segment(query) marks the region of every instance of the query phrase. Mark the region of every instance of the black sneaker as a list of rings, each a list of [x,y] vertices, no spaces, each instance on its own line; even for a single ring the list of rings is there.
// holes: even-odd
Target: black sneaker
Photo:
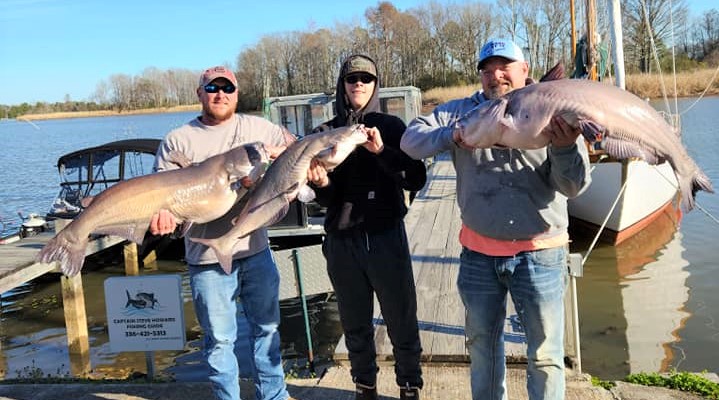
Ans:
[[[356,383],[356,393],[355,400],[378,400],[377,390],[376,389],[376,385],[370,386],[359,383]]]

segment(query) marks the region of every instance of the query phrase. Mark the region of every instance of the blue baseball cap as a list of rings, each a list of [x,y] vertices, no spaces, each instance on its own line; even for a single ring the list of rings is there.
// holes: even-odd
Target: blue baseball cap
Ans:
[[[484,62],[491,57],[502,57],[511,61],[525,61],[523,53],[520,47],[512,40],[500,38],[492,38],[482,48],[480,52],[477,68],[481,70]]]

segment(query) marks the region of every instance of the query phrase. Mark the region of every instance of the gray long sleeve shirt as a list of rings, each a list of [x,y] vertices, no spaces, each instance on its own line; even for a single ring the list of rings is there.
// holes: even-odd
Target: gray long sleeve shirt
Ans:
[[[463,224],[472,230],[484,236],[499,240],[525,240],[551,238],[566,232],[568,225],[567,200],[580,194],[590,183],[590,166],[586,147],[580,134],[575,145],[562,148],[550,145],[542,149],[530,150],[503,148],[493,148],[469,150],[457,146],[452,135],[457,120],[468,111],[487,100],[480,91],[469,97],[455,100],[437,106],[431,114],[413,119],[402,137],[400,148],[414,159],[426,158],[445,151],[450,153],[457,175],[457,198]]]
[[[178,151],[187,157],[192,163],[199,163],[214,155],[223,153],[243,144],[258,141],[274,146],[286,145],[284,128],[260,117],[234,113],[231,119],[219,125],[213,126],[205,125],[197,118],[169,132],[160,144],[156,157],[154,169],[160,171],[176,169],[177,165],[169,161],[169,154],[173,151]],[[235,215],[228,215],[204,224],[193,224],[185,236],[186,260],[189,264],[202,265],[218,263],[214,251],[202,244],[190,241],[189,237],[209,238],[218,237],[225,233],[231,226],[228,219]],[[233,259],[247,257],[264,250],[269,244],[268,234],[266,228],[261,228],[238,240],[233,249]]]

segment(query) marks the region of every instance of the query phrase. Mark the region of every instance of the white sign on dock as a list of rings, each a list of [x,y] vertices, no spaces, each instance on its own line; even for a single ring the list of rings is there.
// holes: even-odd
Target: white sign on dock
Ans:
[[[111,351],[126,351],[182,350],[185,343],[185,330],[183,306],[181,295],[181,279],[179,275],[154,275],[146,276],[112,277],[104,281],[107,318]]]

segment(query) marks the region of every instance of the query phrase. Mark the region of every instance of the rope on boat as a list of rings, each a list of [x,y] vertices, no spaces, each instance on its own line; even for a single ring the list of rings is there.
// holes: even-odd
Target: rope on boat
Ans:
[[[680,113],[680,114],[684,114],[693,108],[705,95],[711,87],[716,78],[719,73],[719,66],[717,66],[717,68],[714,72],[714,73],[707,86],[697,99],[689,106]]]
[[[713,215],[708,211],[700,205],[697,203],[695,203],[695,208],[696,208],[703,212],[704,214],[718,225],[719,225],[719,218],[718,218]]]
[[[588,248],[586,253],[582,261],[583,266],[585,264],[591,253],[599,240],[601,234],[604,230],[608,221],[617,205],[625,190],[630,179],[625,179],[625,180],[615,200],[607,214],[599,229],[592,242]]]

